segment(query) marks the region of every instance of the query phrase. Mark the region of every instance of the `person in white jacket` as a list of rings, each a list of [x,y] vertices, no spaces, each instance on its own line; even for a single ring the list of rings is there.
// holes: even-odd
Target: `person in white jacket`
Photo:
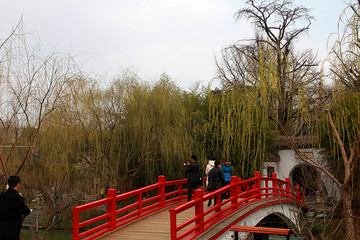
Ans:
[[[208,175],[210,171],[215,165],[215,158],[213,157],[211,158],[210,159],[207,165],[205,170],[206,178],[206,188],[208,185]]]

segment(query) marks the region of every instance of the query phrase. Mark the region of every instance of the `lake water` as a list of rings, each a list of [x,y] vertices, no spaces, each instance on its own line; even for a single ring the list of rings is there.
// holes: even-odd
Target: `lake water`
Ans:
[[[42,240],[71,240],[72,238],[72,232],[70,231],[58,231],[54,230],[46,231],[39,230],[38,233],[38,234]],[[20,240],[36,240],[36,238],[34,238],[30,230],[25,228],[22,228],[20,234]]]

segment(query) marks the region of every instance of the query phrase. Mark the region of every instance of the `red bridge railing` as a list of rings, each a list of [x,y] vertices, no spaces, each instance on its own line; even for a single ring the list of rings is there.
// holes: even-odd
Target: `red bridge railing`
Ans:
[[[129,192],[118,195],[116,195],[116,189],[109,189],[107,192],[107,198],[79,206],[73,208],[73,240],[84,239],[95,239],[102,235],[135,220],[173,205],[185,200],[187,196],[183,193],[188,190],[182,188],[183,184],[187,183],[187,179],[166,182],[164,176],[159,176],[157,183]],[[85,220],[84,220],[86,213],[90,214],[92,210],[94,215],[98,215],[99,212],[106,212],[101,215]]]
[[[260,173],[256,172],[254,178],[242,181],[241,179],[233,176],[230,184],[218,190],[204,195],[204,189],[199,189],[195,191],[195,199],[174,208],[170,209],[170,217],[171,239],[191,239],[201,234],[210,227],[241,208],[255,201],[266,199],[274,199],[278,198],[279,202],[291,202],[303,206],[304,202],[303,198],[303,194],[299,187],[291,185],[289,179],[283,180],[278,179],[274,173],[271,178],[264,177],[260,177]],[[187,197],[186,193],[188,189],[183,189],[183,184],[187,183],[187,179],[171,181],[166,182],[164,176],[159,176],[157,183],[129,192],[117,195],[115,189],[108,189],[106,198],[73,208],[73,240],[84,239],[95,239],[103,235],[142,217],[179,203],[185,201]],[[193,217],[183,223],[177,224],[177,215],[195,206],[195,212]],[[206,210],[202,207],[204,202],[216,197],[217,205]],[[230,198],[221,202],[221,196],[228,191],[230,192]]]
[[[201,190],[195,190],[195,199],[174,208],[170,209],[171,240],[184,239],[193,239],[228,216],[239,210],[239,209],[257,201],[269,199],[273,199],[272,204],[290,202],[298,205],[304,207],[304,201],[303,192],[299,189],[299,185],[295,186],[291,184],[288,178],[284,181],[277,178],[276,174],[274,173],[271,178],[265,177],[260,177],[260,172],[255,172],[255,177],[251,179],[243,180],[234,176],[231,179],[230,184],[216,191],[206,194]],[[184,222],[178,224],[179,219],[176,217],[181,213],[193,207],[195,208],[194,216]],[[204,209],[204,202],[205,202],[216,197],[216,205],[213,207]],[[230,191],[230,197],[222,202],[221,200],[221,196]]]

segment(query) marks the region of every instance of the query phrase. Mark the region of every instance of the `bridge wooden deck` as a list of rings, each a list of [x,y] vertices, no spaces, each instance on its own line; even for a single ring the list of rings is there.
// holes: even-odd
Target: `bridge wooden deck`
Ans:
[[[170,219],[169,208],[162,211],[143,218],[137,221],[116,230],[100,238],[102,240],[112,240],[123,239],[136,240],[140,239],[157,240],[167,240],[171,239],[170,232]],[[279,200],[277,198],[272,200],[265,200],[257,201],[246,206],[234,214],[225,219],[220,223],[215,226],[194,239],[209,239],[217,233],[232,223],[237,219],[251,211],[253,209],[265,203],[269,203],[274,202]],[[179,224],[189,219],[195,215],[195,208],[191,208],[186,211],[178,215],[177,222]],[[207,202],[204,202],[204,209],[208,209]],[[194,226],[192,225],[189,226],[179,233],[181,233],[187,230],[188,228]]]
[[[104,236],[99,239],[104,240],[109,240],[124,239],[135,240],[139,239],[143,240],[146,239],[167,240],[171,239],[170,232],[170,217],[169,208],[162,211],[143,218],[137,221],[116,230],[111,233]],[[178,223],[182,223],[195,215],[195,208],[191,208],[186,211],[178,215],[177,220]],[[204,209],[209,208],[206,202],[204,202]],[[188,229],[189,228],[185,228],[184,231]],[[188,226],[192,227],[193,225]]]

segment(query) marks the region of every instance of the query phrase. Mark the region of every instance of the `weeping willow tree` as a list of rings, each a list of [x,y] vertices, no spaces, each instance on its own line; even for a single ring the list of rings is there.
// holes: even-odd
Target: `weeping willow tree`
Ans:
[[[344,90],[332,97],[332,102],[330,111],[335,125],[346,150],[347,155],[350,156],[356,142],[358,141],[360,130],[360,111],[359,113],[360,105],[360,92],[344,91]],[[329,126],[329,122],[324,120],[319,122],[319,132],[321,146],[326,148],[326,154],[331,164],[332,173],[339,179],[345,179],[344,172],[345,165],[344,167],[341,151],[335,135]],[[355,168],[352,170],[351,177],[352,187],[354,191],[360,193],[360,189],[357,183],[359,179],[360,166],[357,163],[359,155],[355,155],[354,164]]]
[[[121,146],[121,151],[119,173],[119,184],[125,179],[137,179],[137,185],[148,184],[153,183],[157,175],[164,175],[169,179],[177,179],[184,177],[183,172],[178,170],[182,167],[183,162],[188,160],[191,154],[202,155],[202,148],[191,133],[190,129],[194,127],[192,121],[191,114],[195,114],[185,107],[181,91],[173,84],[167,75],[162,75],[157,83],[152,87],[145,84],[141,85],[137,82],[130,86],[127,99],[124,104],[126,110],[118,130],[119,145]]]
[[[233,163],[234,173],[244,178],[252,177],[254,171],[259,171],[263,168],[263,163],[275,149],[274,145],[278,136],[275,110],[279,104],[276,100],[281,93],[277,73],[277,67],[274,63],[274,58],[273,50],[263,43],[259,42],[256,46],[244,46],[240,52],[236,49],[233,49],[232,61],[241,61],[249,67],[246,77],[241,84],[237,84],[227,88],[221,92],[215,92],[209,95],[209,128],[212,133],[213,143],[213,148],[222,155],[224,159]],[[247,52],[252,54],[239,54]]]
[[[318,121],[317,128],[321,146],[326,149],[326,155],[331,168],[331,172],[334,181],[341,190],[341,198],[339,202],[339,206],[343,223],[341,221],[338,226],[343,226],[345,231],[342,237],[349,239],[359,239],[359,234],[357,227],[359,223],[358,218],[360,214],[358,210],[359,188],[359,168],[360,115],[359,69],[360,57],[359,22],[360,18],[359,9],[360,3],[349,5],[340,19],[338,36],[330,53],[330,62],[332,75],[334,82],[334,87],[329,95],[324,94],[324,90],[319,96],[331,96],[318,103],[322,110],[319,115],[319,119],[324,121]]]
[[[204,140],[206,110],[203,100],[197,92],[187,93],[181,91],[171,80],[167,75],[162,75],[157,83],[153,85],[142,82],[136,73],[127,70],[118,76],[108,89],[100,89],[99,85],[93,79],[76,78],[69,82],[66,91],[66,97],[62,98],[60,107],[49,116],[49,121],[45,122],[37,140],[36,152],[38,157],[36,163],[26,166],[29,173],[29,183],[39,186],[52,186],[67,191],[77,191],[97,194],[103,189],[111,187],[124,191],[151,184],[156,181],[158,175],[164,175],[169,179],[179,179],[185,177],[184,172],[180,170],[184,162],[189,160],[190,155],[197,154],[202,162],[206,162],[206,154]],[[35,178],[39,174],[42,178]]]
[[[359,79],[359,36],[358,32],[359,28],[359,4],[350,5],[340,20],[338,37],[335,42],[331,50],[329,60],[331,67],[331,76],[334,81],[332,88],[319,84],[315,95],[308,93],[307,89],[303,89],[300,100],[303,120],[306,122],[307,130],[315,133],[318,139],[319,147],[325,150],[324,153],[328,164],[326,168],[313,161],[302,154],[296,147],[292,141],[292,146],[302,160],[312,166],[318,169],[330,177],[340,190],[340,198],[337,204],[338,213],[323,221],[324,230],[320,238],[323,239],[333,235],[335,239],[345,238],[346,239],[359,239],[358,228],[358,208],[359,188],[358,184],[359,178],[359,169],[358,160],[360,156],[359,148],[360,134],[359,122],[360,118],[359,106],[360,98],[358,85]]]
[[[323,149],[323,154],[327,163],[323,166],[302,154],[289,137],[289,139],[295,151],[302,161],[324,173],[335,183],[340,190],[339,195],[340,199],[334,206],[333,210],[323,222],[323,231],[319,237],[322,239],[331,235],[336,239],[344,238],[349,239],[358,239],[357,229],[359,212],[358,210],[359,188],[358,183],[360,179],[358,160],[360,156],[359,148],[360,134],[360,130],[359,126],[360,122],[360,96],[359,92],[348,89],[335,80],[336,86],[330,89],[323,86],[319,89],[317,97],[311,105],[308,98],[304,101],[303,114],[303,119],[306,123],[307,131],[315,133],[318,148]],[[305,89],[303,94],[306,95]]]
[[[209,126],[211,147],[214,151],[214,156],[220,156],[223,160],[232,162],[232,174],[236,175],[245,179],[253,177],[254,171],[258,171],[262,168],[264,159],[266,159],[268,153],[273,144],[276,134],[271,129],[271,124],[265,111],[258,105],[259,97],[257,90],[250,91],[235,90],[222,92],[220,95],[209,94]]]
[[[38,140],[44,125],[49,122],[52,114],[59,108],[61,100],[65,94],[65,89],[69,81],[80,73],[72,56],[58,52],[43,55],[40,47],[39,40],[36,36],[26,33],[24,29],[22,19],[14,30],[4,41],[0,40],[0,83],[1,87],[0,98],[0,131],[1,141],[0,146],[1,176],[3,181],[1,185],[5,187],[7,179],[9,175],[18,175],[27,181],[27,172],[23,171],[26,165],[31,165],[37,158],[36,153]],[[32,45],[28,44],[29,41],[36,43]]]

